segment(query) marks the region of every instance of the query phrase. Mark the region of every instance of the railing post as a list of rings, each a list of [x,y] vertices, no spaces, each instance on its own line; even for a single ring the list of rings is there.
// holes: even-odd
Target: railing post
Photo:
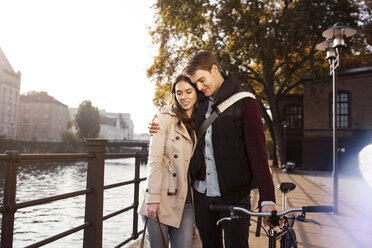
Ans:
[[[6,212],[3,213],[2,219],[1,242],[1,247],[11,248],[13,244],[14,222],[14,215],[16,211],[16,189],[17,173],[19,158],[19,151],[7,151],[5,152],[9,157],[9,161],[6,166],[4,188],[4,200],[3,204],[6,208]]]
[[[88,159],[87,178],[87,188],[93,189],[92,193],[86,195],[85,212],[85,222],[92,223],[88,228],[84,229],[84,233],[83,248],[102,248],[103,204],[104,178],[105,147],[106,149],[107,140],[103,139],[87,139],[87,151],[95,154],[95,157]]]
[[[134,239],[137,239],[139,235],[138,234],[138,215],[137,211],[139,202],[139,194],[140,174],[140,167],[141,157],[138,155],[136,155],[135,164],[135,176],[134,181],[135,179],[134,188],[134,197],[133,220],[133,234],[132,234]]]

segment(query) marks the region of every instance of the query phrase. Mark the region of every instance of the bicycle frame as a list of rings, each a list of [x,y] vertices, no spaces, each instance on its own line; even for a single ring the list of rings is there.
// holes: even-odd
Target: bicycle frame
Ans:
[[[280,240],[280,246],[281,248],[285,248],[285,240],[283,239],[288,232],[291,227],[289,227],[288,220],[286,220],[283,226],[279,232],[275,231],[270,225],[268,232],[269,244],[269,248],[276,248],[277,242],[277,240]],[[282,194],[282,211],[286,210],[286,194],[284,191]]]
[[[259,217],[259,219],[263,217],[267,217],[270,224],[267,235],[269,239],[269,248],[277,248],[277,240],[280,240],[280,248],[296,248],[296,236],[294,230],[292,229],[295,220],[306,222],[311,222],[321,225],[314,220],[310,219],[306,219],[306,212],[333,212],[333,206],[309,206],[297,207],[286,209],[286,194],[295,188],[295,185],[292,183],[282,183],[278,186],[283,194],[282,198],[282,202],[283,210],[279,212],[275,211],[269,212],[253,212],[241,207],[222,205],[210,205],[210,211],[230,211],[230,217],[225,217],[217,221],[217,225],[226,220],[240,219],[239,218],[234,211],[241,212],[252,217]],[[282,229],[278,232],[273,228],[279,226],[283,216],[284,218],[284,224],[280,228]],[[295,212],[302,212],[302,214],[296,217],[292,215],[288,218],[286,215]],[[256,236],[259,237],[259,229],[257,229]],[[256,227],[260,228],[260,222],[259,220]]]
[[[280,226],[280,230],[279,232],[275,231],[272,227],[269,227],[268,234],[269,244],[269,248],[276,248],[277,246],[277,241],[280,240],[280,248],[286,248],[286,242],[285,238],[287,234],[290,235],[289,233],[292,228],[289,224],[287,219],[285,222],[281,228]]]

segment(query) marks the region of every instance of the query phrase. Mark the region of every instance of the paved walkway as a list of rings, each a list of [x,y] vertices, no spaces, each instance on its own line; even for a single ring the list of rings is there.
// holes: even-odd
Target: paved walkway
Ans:
[[[316,220],[322,224],[321,228],[314,224],[308,223],[296,222],[294,229],[296,230],[297,239],[299,243],[298,247],[331,248],[335,247],[340,248],[365,248],[372,247],[372,190],[360,176],[349,176],[342,173],[339,177],[339,214],[311,213],[307,213],[307,218],[311,218]],[[321,172],[305,172],[301,171],[291,174],[282,173],[280,170],[273,170],[273,178],[276,186],[280,182],[292,182],[296,184],[297,188],[288,194],[287,207],[293,207],[311,205],[332,205],[333,201],[332,190],[333,190],[331,173]],[[252,225],[250,229],[250,239],[249,237],[250,248],[261,248],[268,247],[268,241],[263,231],[261,231],[261,237],[256,238],[254,233],[256,228],[255,224],[252,220]],[[281,193],[278,189],[276,193],[278,209],[281,210]],[[257,192],[252,193],[252,205],[257,201]],[[135,248],[139,247],[139,239],[128,247]],[[199,240],[195,239],[193,247],[197,248],[201,247]]]

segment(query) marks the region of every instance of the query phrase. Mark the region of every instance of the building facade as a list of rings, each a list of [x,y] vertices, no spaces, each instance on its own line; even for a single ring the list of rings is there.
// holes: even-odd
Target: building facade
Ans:
[[[332,170],[332,124],[333,120],[332,99],[332,79],[326,82],[316,82],[309,80],[304,84],[304,95],[287,96],[280,101],[280,108],[282,120],[287,122],[287,126],[285,129],[285,147],[286,161],[292,161],[297,163],[295,164],[303,169],[316,170]],[[372,142],[372,93],[372,66],[360,68],[350,69],[339,73],[337,80],[337,111],[338,165],[343,169],[358,170],[358,153],[364,146]]]
[[[16,74],[15,72],[10,64],[1,48],[0,49],[0,112],[0,137],[8,139],[15,139],[17,135],[17,122],[18,118],[19,98],[21,77],[21,73],[18,71]]]
[[[68,122],[68,107],[62,103],[50,96],[45,92],[36,92],[26,95],[21,95],[20,100],[18,124],[18,133],[17,138],[21,140],[32,140],[54,142],[60,142],[62,133],[67,130]]]
[[[100,137],[105,138],[109,140],[133,140],[134,136],[134,126],[129,113],[111,113],[104,110],[100,110]]]
[[[133,122],[129,113],[117,113],[107,112],[104,110],[99,110],[100,114],[100,130],[99,137],[104,138],[110,140],[134,140],[134,126]],[[78,108],[69,108],[70,115],[72,123],[72,131],[76,133],[78,129],[76,126],[75,117],[77,113]]]

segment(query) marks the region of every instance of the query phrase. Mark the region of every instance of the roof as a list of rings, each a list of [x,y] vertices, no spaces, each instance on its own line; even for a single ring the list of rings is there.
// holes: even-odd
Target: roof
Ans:
[[[100,114],[100,124],[112,126],[116,126],[117,119],[118,121],[119,119],[120,127],[120,128],[124,128],[124,130],[127,126],[123,117],[122,114],[118,114],[117,117],[110,117]]]
[[[339,75],[342,76],[344,75],[359,74],[372,72],[372,66],[368,66],[364,67],[361,67],[357,68],[347,69],[343,71],[341,71]]]
[[[20,74],[20,72],[16,73],[10,64],[3,51],[0,46],[0,69],[5,72],[9,73],[13,75],[19,76]]]
[[[67,107],[68,106],[55,99],[51,96],[49,95],[45,92],[38,92],[36,93],[35,93],[27,95],[20,95],[20,102],[38,102],[49,103],[53,103]]]
[[[367,73],[372,73],[372,66],[364,66],[366,67],[361,67],[348,69],[341,71],[336,75],[341,76],[355,75]],[[305,75],[300,78],[304,81],[307,81],[312,80],[312,77],[309,75]],[[329,76],[332,74],[328,73]]]

